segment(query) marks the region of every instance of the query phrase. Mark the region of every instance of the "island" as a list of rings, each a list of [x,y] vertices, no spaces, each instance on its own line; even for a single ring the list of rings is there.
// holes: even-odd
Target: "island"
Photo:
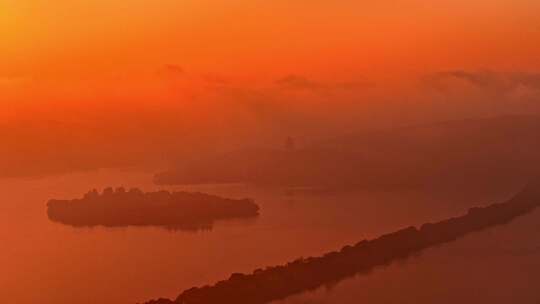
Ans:
[[[55,222],[78,227],[104,226],[109,227],[134,226],[158,226],[173,229],[186,229],[191,230],[210,229],[215,221],[219,220],[256,217],[259,213],[259,206],[250,199],[230,199],[202,193],[160,191],[143,193],[140,189],[134,188],[128,191],[121,187],[115,189],[108,187],[101,193],[94,189],[85,194],[83,198],[70,200],[50,200],[47,204],[48,218]]]
[[[438,222],[424,224],[420,228],[410,227],[370,240],[363,240],[353,245],[345,246],[341,250],[328,253],[319,257],[302,258],[286,264],[256,270],[250,274],[234,273],[227,279],[210,286],[192,288],[184,291],[174,300],[164,298],[147,302],[145,304],[208,304],[212,303],[261,304],[279,300],[298,293],[315,289],[327,284],[331,284],[357,274],[371,271],[376,267],[386,265],[396,260],[406,258],[425,249],[455,240],[470,233],[506,223],[518,217],[531,212],[540,205],[540,183],[535,183],[530,185],[507,202],[494,204],[484,207],[470,208],[467,214]]]

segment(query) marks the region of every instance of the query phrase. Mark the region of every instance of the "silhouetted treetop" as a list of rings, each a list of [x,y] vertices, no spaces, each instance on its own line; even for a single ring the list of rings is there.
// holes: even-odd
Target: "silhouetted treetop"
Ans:
[[[259,212],[259,206],[250,199],[230,199],[202,193],[158,191],[146,193],[134,187],[128,191],[121,187],[115,189],[108,187],[101,194],[95,189],[91,190],[80,199],[66,200],[50,200],[47,205],[49,218],[54,221],[69,225],[76,226],[164,226],[171,228],[186,229],[194,229],[211,228],[214,221],[222,219],[239,218],[245,218],[257,216]]]

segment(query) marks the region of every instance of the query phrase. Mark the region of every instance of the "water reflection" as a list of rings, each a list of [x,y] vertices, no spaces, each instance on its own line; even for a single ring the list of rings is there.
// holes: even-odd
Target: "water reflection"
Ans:
[[[266,303],[308,290],[312,290],[322,285],[330,284],[359,273],[365,273],[372,270],[376,267],[388,265],[397,260],[403,259],[428,248],[454,241],[471,233],[506,224],[535,210],[540,204],[539,183],[532,183],[508,202],[492,204],[486,207],[478,207],[470,208],[467,214],[434,223],[423,224],[420,229],[412,226],[371,240],[365,240],[353,245],[348,245],[337,251],[329,252],[319,257],[301,258],[286,264],[258,269],[249,274],[235,273],[227,279],[210,286],[191,288],[181,293],[176,300],[162,299],[146,302],[150,304],[197,303],[214,303],[223,302],[241,304]]]
[[[399,263],[375,270],[368,276],[359,275],[341,282],[283,300],[272,302],[272,304],[350,304],[359,303],[382,304],[420,304],[439,303],[444,304],[463,303],[467,304],[488,303],[502,304],[509,303],[539,303],[540,298],[536,283],[540,278],[540,249],[537,233],[540,229],[540,211],[536,211],[531,214],[513,221],[509,224],[470,235],[458,241],[428,250]]]
[[[302,256],[316,256],[364,238],[372,238],[408,225],[443,219],[463,212],[470,206],[504,200],[516,192],[515,188],[473,192],[447,191],[422,191],[402,190],[394,192],[364,191],[320,195],[316,194],[296,193],[292,205],[283,190],[237,185],[224,185],[163,187],[152,185],[152,173],[120,170],[102,170],[63,176],[31,180],[13,179],[0,181],[0,190],[4,203],[0,205],[0,238],[4,245],[0,253],[0,292],[5,300],[20,304],[51,304],[66,303],[95,304],[139,303],[149,299],[163,297],[173,298],[185,289],[221,280],[236,272],[248,272],[265,265],[279,265]],[[51,198],[73,198],[90,189],[123,184],[149,191],[197,191],[232,198],[254,197],[263,211],[255,221],[221,221],[213,226],[212,233],[171,233],[163,229],[120,228],[116,229],[76,229],[51,222],[44,212],[44,202]],[[384,294],[374,292],[372,297],[384,299]],[[467,257],[466,250],[455,255]],[[520,258],[515,259],[510,265],[521,263]],[[331,299],[332,303],[341,303],[339,299]]]

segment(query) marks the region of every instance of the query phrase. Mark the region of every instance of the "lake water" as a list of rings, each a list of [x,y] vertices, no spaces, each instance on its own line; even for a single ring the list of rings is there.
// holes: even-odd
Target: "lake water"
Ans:
[[[0,292],[5,302],[21,304],[56,304],[71,303],[132,304],[160,297],[175,298],[183,289],[208,284],[226,278],[233,272],[248,272],[265,266],[285,263],[300,257],[313,256],[405,227],[465,213],[468,207],[507,199],[517,190],[515,186],[464,193],[460,191],[361,191],[342,193],[328,193],[271,189],[242,185],[230,185],[159,187],[152,184],[152,174],[125,170],[102,170],[90,172],[36,179],[0,179],[1,202],[0,207]],[[336,303],[539,303],[536,281],[540,278],[540,213],[536,212],[507,225],[471,235],[454,243],[428,250],[418,256],[377,270],[370,274],[345,280],[333,286],[286,299],[279,304]],[[159,189],[176,190],[193,190],[235,198],[251,197],[262,207],[261,214],[257,219],[217,222],[210,231],[170,231],[156,227],[142,228],[74,228],[49,221],[46,214],[46,201],[52,198],[67,199],[79,197],[91,188],[101,189],[108,186],[139,187],[146,191]]]

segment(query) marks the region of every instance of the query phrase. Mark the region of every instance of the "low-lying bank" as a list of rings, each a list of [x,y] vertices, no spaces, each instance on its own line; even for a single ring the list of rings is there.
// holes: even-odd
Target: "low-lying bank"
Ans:
[[[422,225],[420,229],[409,227],[380,237],[372,240],[364,240],[351,246],[345,246],[340,251],[330,252],[322,256],[296,260],[285,265],[270,267],[256,270],[250,274],[233,273],[229,279],[219,282],[214,285],[188,289],[179,295],[176,300],[162,299],[150,301],[145,304],[206,304],[213,303],[260,304],[282,299],[294,294],[318,288],[323,285],[335,282],[358,273],[370,271],[375,267],[387,264],[397,259],[404,258],[427,248],[455,240],[467,234],[494,226],[504,224],[515,218],[531,212],[540,205],[540,183],[531,184],[509,201],[490,205],[486,207],[471,208],[466,215],[452,218],[435,223],[429,223]]]
[[[118,227],[123,226],[161,226],[173,229],[210,229],[214,221],[224,219],[256,217],[260,209],[251,199],[230,199],[202,193],[176,192],[161,191],[145,193],[138,189],[127,191],[122,188],[115,189],[107,188],[101,194],[94,190],[87,193],[82,199],[66,200],[50,200],[47,205],[48,216],[53,221],[77,227],[92,226]]]

